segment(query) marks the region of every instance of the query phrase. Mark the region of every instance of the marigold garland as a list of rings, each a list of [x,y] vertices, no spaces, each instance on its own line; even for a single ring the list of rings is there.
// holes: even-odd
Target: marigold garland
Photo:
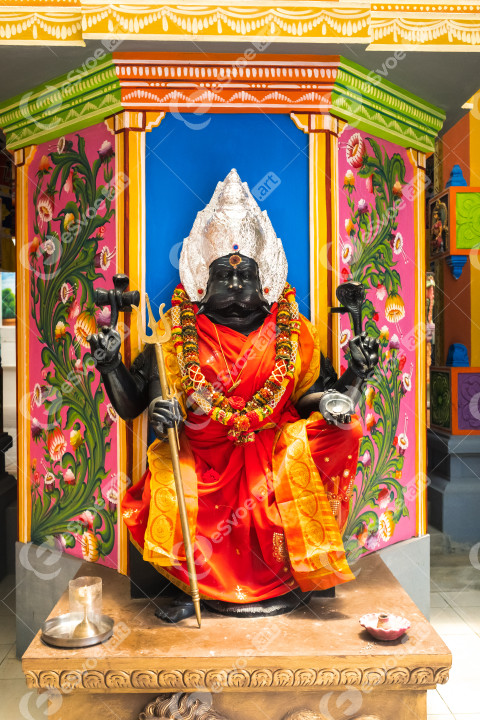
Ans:
[[[200,366],[195,311],[181,283],[175,288],[172,299],[172,336],[182,374],[182,385],[184,390],[211,419],[231,428],[227,436],[237,444],[255,441],[255,430],[274,410],[294,372],[300,323],[298,319],[298,306],[295,299],[295,290],[287,283],[278,302],[274,368],[270,376],[262,387],[247,401],[238,396],[227,397],[206,380]]]

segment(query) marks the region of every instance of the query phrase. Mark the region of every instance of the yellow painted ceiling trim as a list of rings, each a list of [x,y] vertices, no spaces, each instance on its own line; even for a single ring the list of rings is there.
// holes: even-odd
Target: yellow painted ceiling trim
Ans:
[[[249,39],[265,46],[280,41],[308,43],[337,42],[362,43],[374,50],[396,49],[439,50],[480,49],[480,9],[478,0],[472,3],[407,2],[390,4],[381,4],[367,0],[313,0],[300,2],[278,0],[274,3],[263,0],[246,0],[225,6],[211,0],[203,0],[201,6],[189,0],[180,0],[173,5],[131,0],[118,4],[105,0],[0,0],[0,44],[82,45],[86,39],[111,39],[113,50],[126,39],[228,41]]]

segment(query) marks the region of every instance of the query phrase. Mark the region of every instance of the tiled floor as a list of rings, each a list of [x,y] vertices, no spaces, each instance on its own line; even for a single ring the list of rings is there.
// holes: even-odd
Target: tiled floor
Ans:
[[[480,720],[480,564],[477,554],[472,554],[473,565],[467,552],[446,553],[442,551],[432,555],[431,580],[431,622],[453,653],[453,665],[448,683],[428,693],[428,720]],[[46,720],[47,714],[44,696],[39,696],[26,688],[20,662],[15,656],[14,577],[9,577],[0,582],[0,720]]]

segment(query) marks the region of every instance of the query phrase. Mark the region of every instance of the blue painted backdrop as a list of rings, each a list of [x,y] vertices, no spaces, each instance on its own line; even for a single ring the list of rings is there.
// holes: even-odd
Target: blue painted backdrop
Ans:
[[[300,311],[309,317],[309,233],[308,136],[298,129],[288,115],[268,114],[185,114],[173,113],[167,115],[159,126],[146,135],[146,289],[155,304],[165,302],[168,308],[173,289],[179,281],[178,262],[182,241],[189,233],[197,213],[208,203],[219,180],[223,180],[234,166],[243,180],[248,183],[262,210],[266,209],[278,236],[282,239],[289,263],[289,282],[296,287]]]

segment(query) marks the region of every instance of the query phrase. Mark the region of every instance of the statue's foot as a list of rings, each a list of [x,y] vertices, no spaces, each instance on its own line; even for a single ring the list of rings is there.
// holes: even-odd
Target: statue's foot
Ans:
[[[174,624],[179,622],[194,615],[195,613],[193,601],[184,593],[184,596],[171,601],[168,606],[156,608],[155,616],[166,623]]]
[[[305,593],[299,590],[295,590],[284,595],[262,601],[244,604],[232,603],[209,599],[202,602],[207,609],[215,613],[230,616],[249,618],[262,617],[268,617],[288,613],[300,607],[305,606],[309,603],[311,597],[311,593]]]

